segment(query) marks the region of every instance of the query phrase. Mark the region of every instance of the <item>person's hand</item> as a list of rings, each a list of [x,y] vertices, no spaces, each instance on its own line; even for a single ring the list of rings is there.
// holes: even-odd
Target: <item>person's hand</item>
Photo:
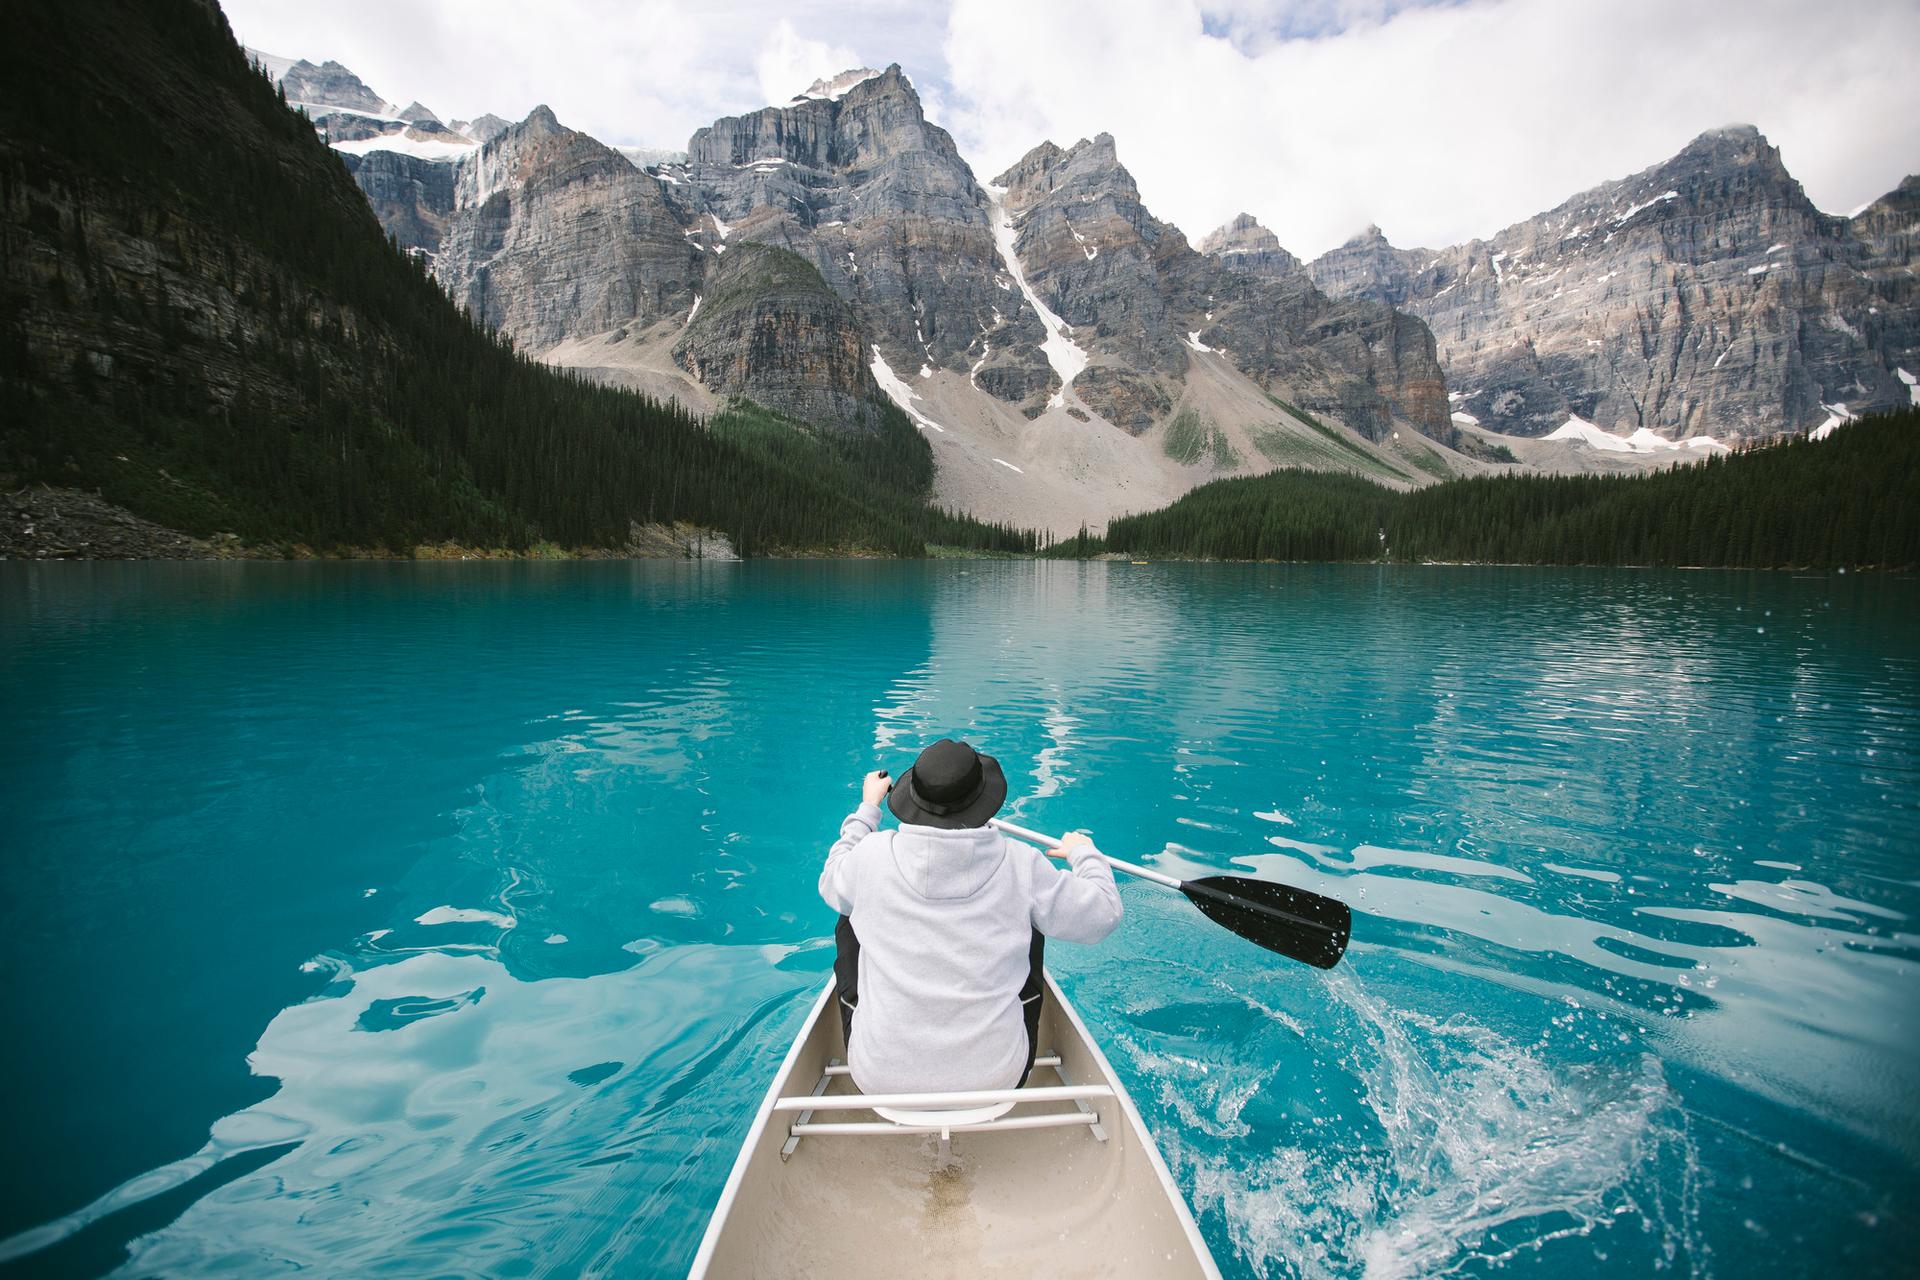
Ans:
[[[1068,859],[1070,850],[1076,847],[1092,844],[1090,837],[1080,832],[1069,832],[1060,839],[1059,843],[1055,848],[1048,850],[1048,856],[1060,859]]]
[[[888,771],[883,769],[870,772],[863,778],[862,787],[863,802],[878,805],[886,796],[893,785]]]

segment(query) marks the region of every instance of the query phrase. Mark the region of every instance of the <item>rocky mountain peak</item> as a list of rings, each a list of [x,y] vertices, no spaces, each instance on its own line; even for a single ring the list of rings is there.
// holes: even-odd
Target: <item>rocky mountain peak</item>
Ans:
[[[396,114],[403,120],[411,124],[428,123],[438,125],[443,123],[437,115],[416,99]]]
[[[392,114],[392,105],[375,93],[353,73],[337,61],[329,60],[320,64],[301,59],[290,66],[279,79],[289,101],[314,106],[329,106],[379,115]]]
[[[1668,163],[1679,163],[1691,155],[1708,154],[1749,154],[1764,149],[1771,149],[1767,140],[1757,126],[1746,123],[1735,123],[1704,130],[1693,139]]]
[[[1065,150],[1050,141],[1042,142],[994,180],[994,185],[1006,190],[1006,207],[1017,216],[1054,193],[1067,193],[1088,203],[1105,196],[1128,205],[1139,205],[1139,191],[1131,174],[1119,160],[1113,135],[1103,132],[1090,139],[1081,139]]]
[[[562,125],[547,104],[537,105],[524,120],[500,132],[481,145],[458,170],[454,190],[456,209],[480,207],[501,192],[511,192],[535,181],[556,186],[591,176],[634,170],[630,162],[597,140]]]
[[[1750,171],[1768,186],[1787,189],[1810,209],[1799,184],[1786,169],[1778,149],[1752,124],[1737,124],[1704,131],[1671,159],[1649,171],[1683,177],[1696,174],[1714,176],[1737,170]]]
[[[1397,307],[1408,297],[1414,273],[1414,252],[1400,250],[1391,244],[1377,224],[1370,224],[1337,248],[1316,259],[1308,268],[1314,283],[1334,297],[1367,296]]]
[[[927,121],[919,96],[897,63],[878,73],[847,72],[819,86],[822,96],[803,95],[790,103],[719,120],[692,134],[683,163],[657,169],[669,200],[712,254],[731,256],[734,245],[751,241],[792,250],[810,262],[830,288],[846,299],[886,360],[908,370],[946,368],[979,374],[981,384],[1026,387],[1038,352],[1039,322],[1021,322],[1009,300],[983,194],[948,132]],[[1027,356],[1017,378],[1002,368]],[[988,337],[1005,320],[1009,332]]]
[[[1623,436],[1645,429],[1669,437],[1761,438],[1814,427],[1841,402],[1854,410],[1908,399],[1898,375],[1920,338],[1912,322],[1911,243],[1820,212],[1782,164],[1778,150],[1751,124],[1705,130],[1669,159],[1627,177],[1607,181],[1492,236],[1437,251],[1395,249],[1371,229],[1310,265],[1313,280],[1335,296],[1366,296],[1406,309],[1431,324],[1456,397],[1454,412],[1476,425],[1518,435],[1548,435],[1574,416]]]
[[[1243,212],[1201,239],[1196,247],[1203,253],[1217,254],[1269,252],[1282,249],[1277,237],[1251,214]]]
[[[545,133],[561,132],[564,128],[551,108],[546,104],[542,103],[533,108],[518,127],[523,132],[534,131]]]
[[[825,82],[829,87],[861,75],[836,93],[803,94],[784,106],[771,106],[738,117],[726,117],[694,133],[687,147],[687,164],[694,169],[774,168],[784,163],[814,169],[872,169],[908,152],[933,151],[957,161],[957,151],[948,133],[926,121],[919,96],[897,63],[882,72],[850,71]]]
[[[596,139],[563,126],[545,104],[474,150],[455,170],[453,209],[434,271],[446,291],[471,314],[502,331],[528,350],[541,353],[568,336],[602,334],[630,325],[637,329],[690,311],[704,275],[707,253],[689,237],[687,221],[667,203],[662,182]]]
[[[1856,212],[1849,221],[1857,233],[1878,238],[1901,233],[1912,240],[1920,231],[1920,175],[1909,175],[1894,189]]]
[[[491,113],[485,113],[469,121],[454,121],[452,128],[477,142],[484,143],[511,127],[512,122]]]
[[[1250,214],[1243,212],[1202,239],[1196,247],[1204,254],[1221,259],[1236,268],[1261,278],[1278,279],[1299,275],[1305,270],[1301,261],[1282,246],[1275,235]]]

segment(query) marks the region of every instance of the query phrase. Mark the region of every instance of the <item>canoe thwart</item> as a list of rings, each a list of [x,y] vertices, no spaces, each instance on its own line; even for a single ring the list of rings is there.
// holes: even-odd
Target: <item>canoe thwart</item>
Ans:
[[[788,1132],[795,1137],[816,1136],[871,1136],[937,1134],[944,1137],[952,1133],[983,1132],[1081,1126],[1097,1128],[1097,1114],[1075,1111],[1012,1116],[974,1124],[904,1124],[889,1122],[820,1123],[793,1124]]]

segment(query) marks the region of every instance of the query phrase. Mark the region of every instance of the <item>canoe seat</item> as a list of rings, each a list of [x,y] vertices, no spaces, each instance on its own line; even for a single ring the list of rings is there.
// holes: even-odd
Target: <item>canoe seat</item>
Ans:
[[[781,1151],[783,1160],[790,1157],[802,1138],[810,1136],[854,1137],[905,1134],[937,1134],[943,1143],[957,1132],[1084,1126],[1102,1143],[1108,1136],[1092,1103],[1115,1098],[1114,1090],[1107,1084],[1074,1085],[1065,1081],[1057,1086],[1032,1086],[1010,1089],[911,1094],[827,1094],[835,1078],[850,1076],[850,1068],[837,1060],[828,1064],[809,1096],[779,1097],[771,1104],[774,1112],[798,1112]],[[865,1111],[880,1117],[873,1122],[821,1123],[813,1119],[816,1111]],[[1073,1102],[1075,1110],[1010,1115],[1011,1110],[1024,1103],[1056,1103]],[[1037,1057],[1033,1066],[1051,1068],[1058,1077],[1062,1061],[1057,1053]]]
[[[1011,1100],[972,1108],[950,1109],[915,1109],[879,1106],[873,1106],[874,1112],[886,1120],[897,1125],[921,1127],[938,1127],[946,1134],[952,1127],[985,1124],[997,1119],[1013,1109],[1016,1103]]]

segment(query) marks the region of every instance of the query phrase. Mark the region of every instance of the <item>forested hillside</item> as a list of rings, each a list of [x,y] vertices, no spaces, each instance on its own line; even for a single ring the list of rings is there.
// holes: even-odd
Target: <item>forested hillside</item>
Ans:
[[[920,432],[888,405],[864,451],[807,448],[805,466],[763,442],[749,444],[646,397],[589,383],[527,360],[458,311],[418,264],[388,242],[340,161],[244,55],[216,7],[201,0],[66,0],[11,7],[0,69],[0,479],[92,488],[141,515],[189,532],[231,531],[264,542],[397,549],[447,539],[479,546],[622,545],[633,522],[684,520],[724,530],[744,553],[835,548],[919,555],[932,532],[948,543],[1003,547],[1031,538],[924,510],[931,462]]]
[[[1639,477],[1510,475],[1461,479],[1405,494],[1358,479],[1286,471],[1206,485],[1161,510],[1114,520],[1105,539],[1075,538],[1057,546],[1052,554],[1085,555],[1109,551],[1137,555],[1225,559],[1459,561],[1554,564],[1618,564],[1753,567],[1826,566],[1910,567],[1920,563],[1920,409],[1850,423],[1819,442],[1801,437]]]

